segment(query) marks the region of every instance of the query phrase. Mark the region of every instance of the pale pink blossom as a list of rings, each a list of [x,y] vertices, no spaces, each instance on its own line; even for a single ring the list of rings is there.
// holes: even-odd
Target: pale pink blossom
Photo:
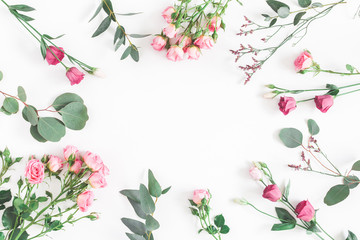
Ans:
[[[92,191],[88,190],[78,195],[77,200],[77,204],[81,212],[86,212],[92,204],[94,199],[94,193]]]
[[[43,182],[45,175],[45,167],[43,163],[40,160],[36,159],[31,159],[27,164],[25,170],[25,176],[29,183],[32,184],[38,184],[42,182]]]
[[[176,37],[177,31],[176,26],[174,24],[170,24],[165,28],[164,27],[163,32],[167,37],[172,38]]]
[[[179,61],[183,60],[184,54],[184,53],[183,49],[176,45],[172,45],[174,46],[171,46],[167,52],[167,58],[172,61]]]
[[[203,35],[201,36],[194,41],[194,44],[197,46],[201,49],[211,49],[213,46],[213,41],[212,37],[208,36],[205,36]]]
[[[186,53],[188,54],[188,59],[194,60],[198,60],[201,54],[200,49],[196,46],[192,46],[186,49]]]
[[[153,40],[152,44],[151,44],[155,50],[160,51],[162,51],[165,47],[167,43],[167,39],[165,37],[161,36],[156,36]]]
[[[174,7],[170,6],[168,7],[162,12],[162,16],[165,20],[167,23],[171,23],[172,21],[172,14],[176,12],[175,11]]]

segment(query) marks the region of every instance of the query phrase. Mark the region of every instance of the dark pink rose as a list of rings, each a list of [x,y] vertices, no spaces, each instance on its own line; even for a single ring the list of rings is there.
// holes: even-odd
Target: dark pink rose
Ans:
[[[333,104],[334,103],[333,99],[334,100],[333,96],[329,95],[322,95],[320,96],[316,96],[314,100],[317,108],[321,111],[321,112],[326,113]]]
[[[282,194],[280,190],[277,185],[269,185],[264,189],[263,194],[263,198],[267,199],[273,202],[276,202],[281,199],[282,195]]]
[[[278,102],[279,110],[285,115],[286,115],[290,112],[296,109],[296,100],[292,97],[281,97],[279,103]]]
[[[297,213],[297,218],[298,218],[304,221],[309,222],[314,218],[315,212],[314,208],[313,207],[310,202],[306,200],[305,202],[305,200],[301,202],[296,206],[296,208],[295,212]]]
[[[46,51],[46,56],[45,58],[49,65],[57,65],[64,57],[64,49],[60,47],[58,48],[54,46],[50,46]]]
[[[84,74],[75,67],[74,67],[67,69],[66,75],[69,80],[71,84],[71,85],[78,84],[84,79]]]

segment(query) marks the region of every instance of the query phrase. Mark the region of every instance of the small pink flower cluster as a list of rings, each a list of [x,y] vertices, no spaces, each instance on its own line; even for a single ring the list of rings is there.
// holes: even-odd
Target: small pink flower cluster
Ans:
[[[73,146],[66,146],[63,151],[64,161],[59,157],[52,155],[44,157],[42,162],[41,160],[32,158],[27,164],[25,171],[25,177],[30,184],[39,184],[43,182],[45,178],[45,174],[49,171],[49,176],[52,172],[59,174],[64,167],[67,166],[67,172],[75,175],[80,178],[87,178],[87,182],[93,189],[104,188],[108,185],[105,178],[109,174],[109,170],[98,155],[87,151],[82,157],[80,154],[78,149]],[[80,211],[84,212],[88,210],[92,203],[94,198],[94,193],[90,190],[86,190],[77,197],[77,203]]]
[[[214,39],[211,35],[215,32],[219,30],[221,26],[221,18],[217,16],[212,17],[208,25],[206,30],[197,33],[193,33],[186,31],[179,33],[180,29],[179,24],[175,21],[177,20],[176,11],[174,7],[170,6],[163,11],[162,15],[165,20],[169,25],[163,29],[162,33],[156,36],[151,44],[156,51],[161,51],[166,48],[167,52],[166,57],[172,61],[180,61],[184,59],[185,54],[187,54],[187,58],[191,60],[198,60],[201,54],[201,49],[211,49],[214,44]]]

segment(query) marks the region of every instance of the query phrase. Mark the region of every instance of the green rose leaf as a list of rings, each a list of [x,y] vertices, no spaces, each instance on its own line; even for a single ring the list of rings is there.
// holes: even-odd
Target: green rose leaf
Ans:
[[[78,102],[72,102],[67,105],[60,110],[59,112],[62,116],[63,122],[64,122],[66,127],[73,130],[80,130],[84,128],[86,124],[86,121],[89,119],[86,106],[82,103]]]
[[[79,96],[77,94],[71,93],[64,93],[56,98],[52,105],[54,108],[54,109],[58,111],[70,103],[75,102],[77,102],[84,103],[83,99]]]
[[[26,94],[26,93],[23,87],[21,86],[19,86],[17,90],[18,92],[18,96],[21,101],[26,102],[27,97]]]
[[[302,133],[298,130],[294,128],[286,128],[281,130],[279,136],[282,141],[286,147],[291,148],[295,148],[302,145],[303,137]]]
[[[294,229],[296,225],[295,223],[283,223],[279,224],[274,224],[271,230],[272,231],[281,231]]]
[[[324,199],[324,203],[330,206],[334,205],[344,200],[349,196],[350,192],[350,190],[348,186],[343,184],[339,185],[337,185],[331,188],[327,193]]]
[[[153,200],[148,190],[145,185],[141,184],[140,187],[140,202],[142,210],[147,214],[152,214],[155,210],[155,205]]]
[[[320,131],[320,129],[318,125],[313,119],[309,119],[307,123],[308,127],[309,133],[314,136],[315,135],[317,135]]]
[[[55,118],[49,117],[45,117],[43,118],[39,118],[37,129],[40,135],[45,139],[49,141],[56,142],[60,141],[61,138],[64,137],[66,132],[64,123],[59,120]]]
[[[225,224],[225,217],[224,219],[223,215],[217,215],[214,220],[215,225],[220,228],[224,226]]]
[[[120,191],[121,194],[131,199],[136,202],[140,203],[140,191],[138,190],[129,190],[128,189]]]
[[[304,8],[305,8],[310,6],[312,2],[312,0],[298,0],[299,5]]]
[[[144,237],[139,235],[135,234],[126,233],[127,237],[131,240],[146,240]]]
[[[122,218],[121,220],[125,226],[129,228],[133,233],[140,235],[144,235],[146,232],[146,228],[145,224],[139,221],[127,218]]]
[[[221,234],[225,234],[229,233],[230,229],[227,225],[225,225],[221,227],[220,232]]]
[[[301,13],[297,13],[294,19],[294,23],[293,21],[294,26],[295,26],[299,23],[301,19],[306,13],[307,12],[299,12]]]
[[[160,226],[159,222],[154,218],[152,217],[154,216],[148,215],[147,215],[145,224],[146,224],[147,231],[153,231],[159,228]]]
[[[38,197],[37,200],[39,202],[44,202],[48,201],[48,198],[46,197]]]
[[[356,162],[355,162],[352,167],[352,170],[355,171],[360,171],[360,160]]]
[[[347,236],[346,240],[358,240],[358,239],[354,233],[350,231],[348,231],[348,238]]]
[[[38,117],[36,108],[30,105],[26,106],[25,106],[22,112],[22,115],[25,120],[29,122],[32,126],[36,126],[38,123]]]
[[[11,191],[9,190],[3,190],[1,191],[0,192],[0,205],[1,205],[7,202],[11,201],[12,197]]]
[[[294,224],[296,223],[296,219],[285,209],[284,208],[280,208],[276,207],[275,209],[278,217],[282,223],[294,223]]]
[[[38,129],[37,126],[31,126],[30,128],[30,132],[34,139],[35,139],[40,142],[45,143],[43,142],[47,142],[47,140],[41,136],[39,132],[38,133]]]
[[[18,101],[12,98],[6,97],[3,103],[3,106],[4,110],[5,110],[10,113],[13,114],[17,113],[19,109],[19,105]]]
[[[148,172],[148,185],[149,193],[154,197],[160,197],[162,193],[162,190],[160,185],[154,176],[153,172],[149,169]]]
[[[101,34],[106,31],[109,27],[111,23],[111,17],[109,16],[105,18],[101,23],[98,28],[92,36],[93,37],[99,36]]]
[[[5,229],[10,230],[8,229],[13,229],[15,227],[17,215],[14,207],[7,207],[3,213],[2,219],[2,223]]]
[[[135,212],[140,218],[145,219],[146,219],[147,214],[145,214],[141,207],[141,204],[140,203],[135,201],[128,197],[128,200],[132,206]]]

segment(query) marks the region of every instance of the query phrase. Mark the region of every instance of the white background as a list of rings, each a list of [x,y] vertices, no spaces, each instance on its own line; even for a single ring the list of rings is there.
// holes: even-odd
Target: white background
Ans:
[[[344,233],[349,229],[360,235],[358,218],[360,190],[355,188],[347,200],[333,207],[327,207],[323,202],[323,198],[330,187],[340,182],[338,180],[303,172],[294,172],[287,167],[287,163],[299,163],[300,149],[287,149],[280,142],[277,136],[280,129],[286,127],[296,127],[306,133],[306,120],[313,117],[321,127],[319,138],[320,144],[335,164],[344,171],[360,158],[359,93],[336,99],[334,106],[325,115],[317,110],[312,102],[300,105],[297,110],[285,117],[278,111],[277,100],[266,100],[261,97],[266,91],[263,85],[272,83],[291,88],[321,87],[328,82],[341,85],[359,82],[357,77],[336,77],[325,74],[313,78],[311,74],[303,76],[295,73],[292,62],[304,47],[311,50],[317,62],[325,68],[343,70],[347,62],[359,67],[359,19],[352,19],[357,7],[356,0],[338,7],[326,17],[313,23],[305,39],[295,47],[291,47],[292,42],[281,49],[245,87],[242,74],[237,68],[229,49],[236,49],[241,42],[259,44],[262,34],[246,39],[235,36],[243,22],[243,14],[261,22],[261,13],[273,14],[264,1],[247,1],[242,8],[235,1],[231,4],[225,17],[228,31],[219,33],[219,40],[212,51],[204,51],[200,61],[169,62],[165,57],[165,52],[156,52],[150,47],[151,38],[133,41],[140,47],[141,59],[138,64],[130,60],[120,61],[121,52],[114,53],[112,43],[115,26],[99,37],[92,40],[91,36],[104,17],[104,13],[89,24],[89,20],[99,3],[97,0],[66,0],[60,1],[39,0],[25,2],[38,10],[29,14],[37,20],[31,23],[44,33],[52,35],[67,34],[56,42],[69,53],[91,65],[99,67],[107,74],[107,78],[101,79],[89,76],[78,86],[70,86],[61,66],[49,66],[42,60],[38,44],[21,26],[4,6],[0,4],[0,68],[5,74],[0,86],[0,90],[15,94],[18,85],[22,85],[28,93],[28,103],[38,107],[46,107],[51,104],[55,97],[65,92],[74,92],[82,96],[88,108],[90,118],[84,130],[78,132],[69,130],[64,138],[58,143],[38,143],[30,135],[29,126],[19,114],[11,116],[0,115],[0,148],[8,146],[14,156],[41,155],[45,153],[61,155],[63,146],[71,144],[84,151],[88,150],[98,153],[110,168],[111,174],[108,179],[109,187],[95,192],[97,200],[91,210],[101,212],[101,219],[96,222],[84,221],[63,231],[49,234],[54,239],[126,239],[125,233],[126,229],[120,221],[120,217],[136,217],[125,197],[119,195],[119,190],[126,188],[137,188],[140,182],[146,182],[148,168],[152,169],[163,187],[172,186],[172,190],[160,199],[155,216],[161,222],[161,228],[154,233],[157,240],[212,239],[207,234],[197,235],[199,225],[196,218],[190,214],[187,199],[191,197],[193,189],[210,188],[213,194],[213,214],[223,213],[232,231],[223,239],[315,239],[299,230],[283,232],[269,232],[275,221],[248,208],[231,203],[233,198],[244,197],[262,209],[274,214],[274,204],[261,198],[262,187],[250,179],[247,172],[251,161],[263,161],[269,164],[279,184],[285,184],[290,177],[292,184],[290,199],[294,204],[308,198],[318,211],[318,221],[337,239],[344,239]],[[118,18],[129,33],[159,33],[165,25],[160,12],[173,2],[169,0],[163,1],[132,0],[128,1],[114,1],[114,8],[119,12],[144,11],[142,15]],[[19,174],[23,172],[24,162],[14,170]],[[295,0],[288,3],[295,9]]]

